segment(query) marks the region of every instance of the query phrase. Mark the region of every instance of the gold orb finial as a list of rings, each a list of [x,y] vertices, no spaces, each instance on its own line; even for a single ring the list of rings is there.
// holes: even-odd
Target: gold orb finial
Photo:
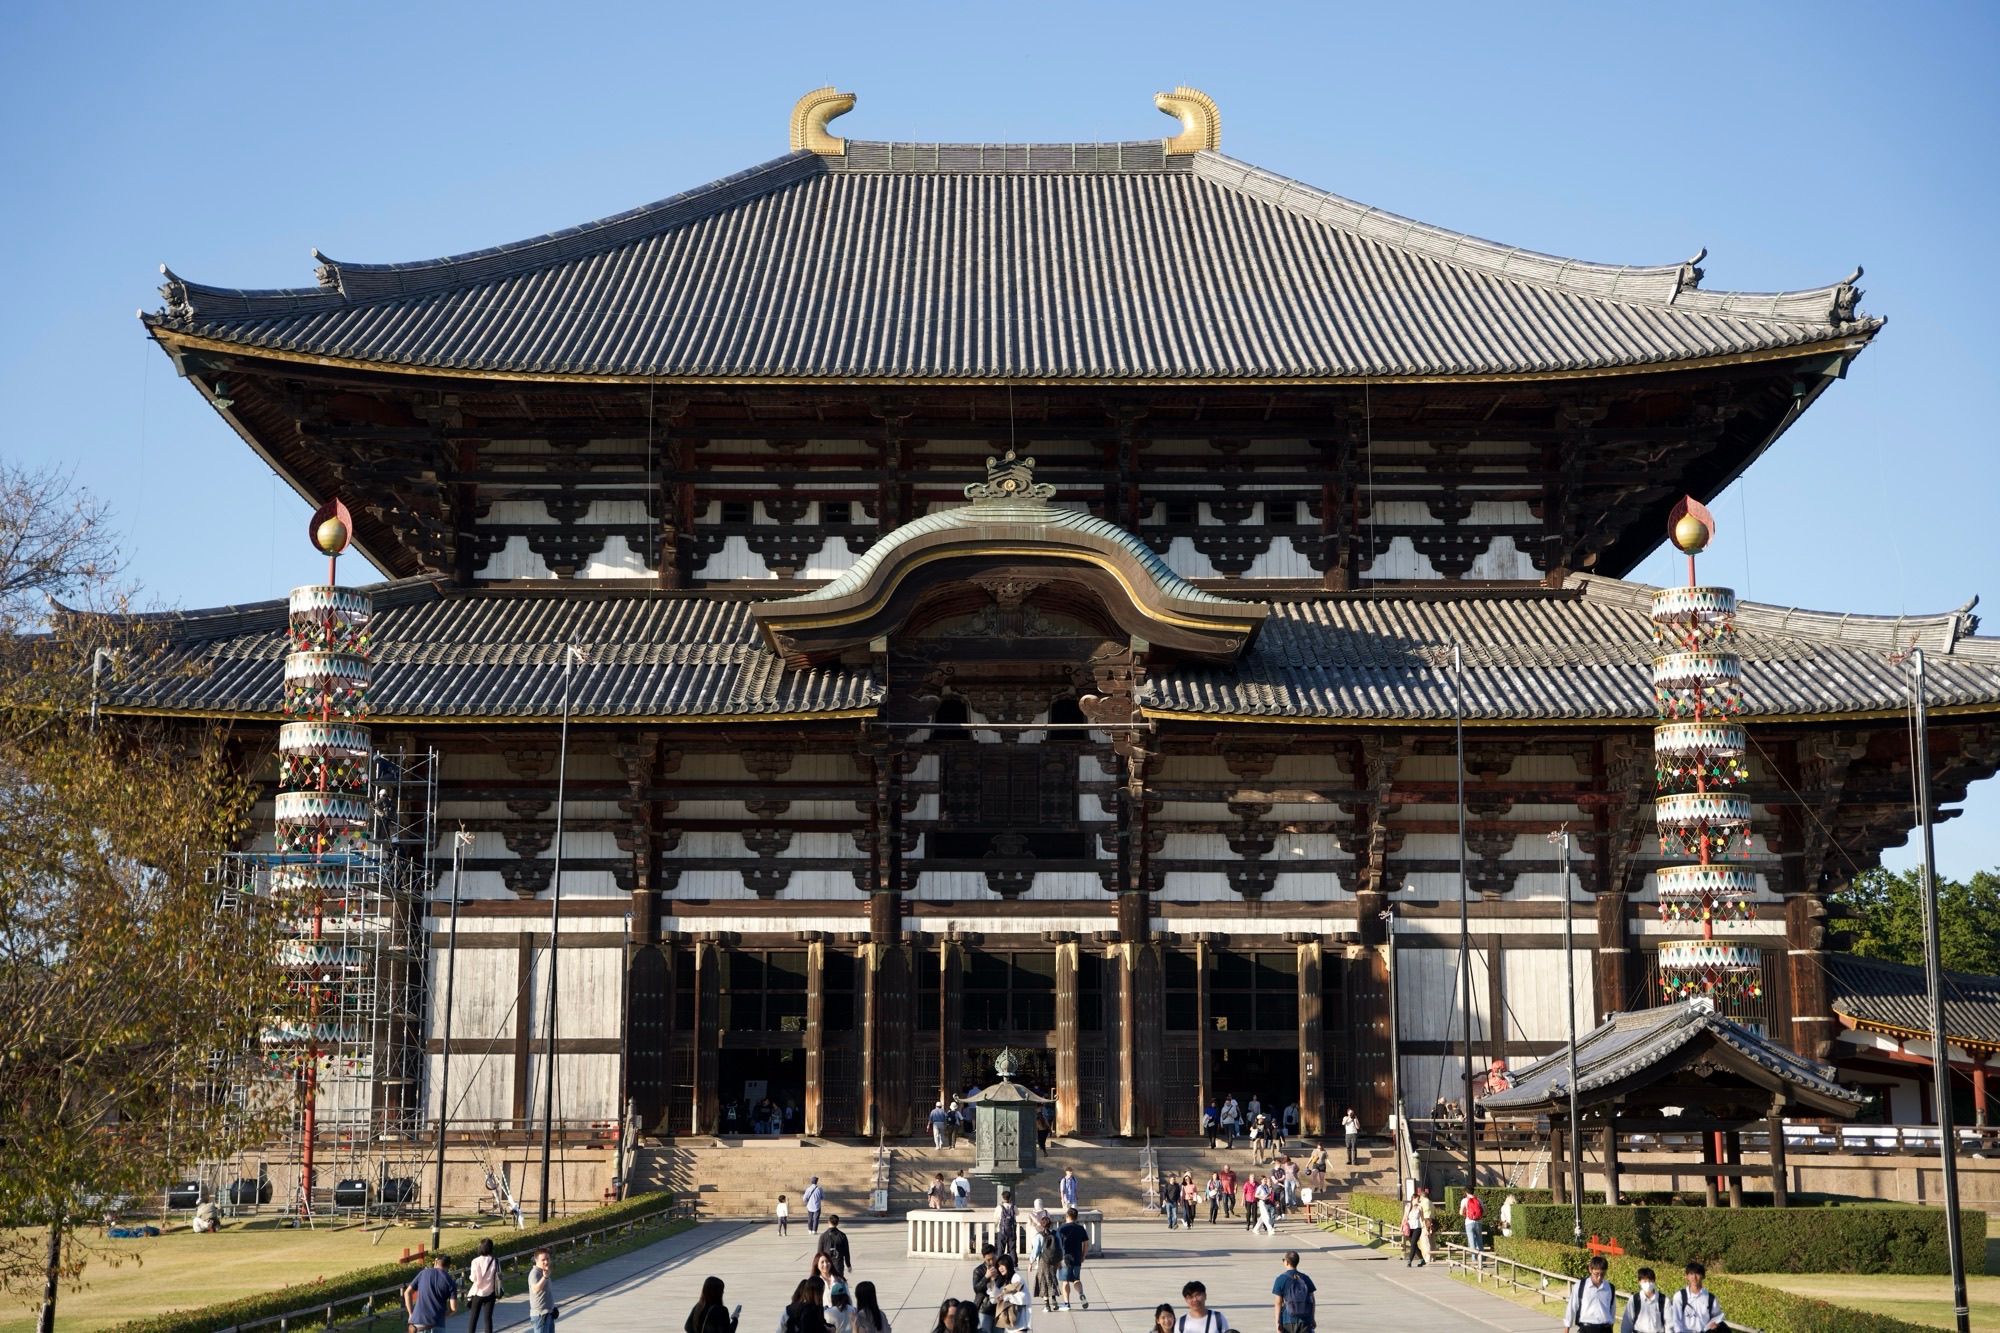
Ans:
[[[351,540],[353,528],[351,515],[342,502],[336,498],[327,501],[316,509],[309,522],[309,538],[317,551],[329,557],[336,557],[344,551]]]
[[[1704,551],[1713,539],[1715,531],[1715,519],[1703,504],[1691,496],[1685,496],[1673,507],[1668,520],[1668,534],[1673,545],[1684,554],[1694,556]]]

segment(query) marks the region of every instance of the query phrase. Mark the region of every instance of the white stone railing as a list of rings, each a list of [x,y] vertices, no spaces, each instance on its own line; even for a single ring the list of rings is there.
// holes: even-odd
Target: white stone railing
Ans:
[[[995,1234],[996,1223],[991,1209],[925,1209],[906,1212],[907,1252],[910,1257],[977,1257],[986,1243],[998,1244]],[[1090,1253],[1093,1257],[1102,1253],[1103,1213],[1098,1209],[1079,1209],[1078,1220],[1090,1232]],[[1029,1252],[1032,1223],[1029,1213],[1016,1211],[1017,1232],[1015,1254],[1024,1258]]]

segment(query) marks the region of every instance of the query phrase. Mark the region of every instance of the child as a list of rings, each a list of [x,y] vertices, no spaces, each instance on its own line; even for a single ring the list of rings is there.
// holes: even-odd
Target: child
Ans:
[[[781,1237],[787,1235],[790,1212],[787,1196],[780,1194],[777,1199],[775,1212],[777,1221],[777,1231]]]

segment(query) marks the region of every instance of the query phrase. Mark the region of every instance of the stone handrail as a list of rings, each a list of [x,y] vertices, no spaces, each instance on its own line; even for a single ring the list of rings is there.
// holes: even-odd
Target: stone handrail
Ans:
[[[986,1243],[998,1244],[995,1232],[996,1223],[991,1209],[924,1209],[908,1210],[906,1217],[907,1253],[913,1257],[969,1258],[978,1256]],[[1103,1253],[1102,1210],[1078,1209],[1078,1219],[1090,1232],[1090,1254],[1093,1258]],[[1032,1224],[1028,1213],[1017,1210],[1015,1254],[1024,1258],[1028,1254]]]

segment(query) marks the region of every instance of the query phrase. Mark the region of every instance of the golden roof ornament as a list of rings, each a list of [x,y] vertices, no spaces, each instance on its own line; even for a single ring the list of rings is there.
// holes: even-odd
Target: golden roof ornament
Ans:
[[[856,103],[855,94],[837,91],[831,84],[807,93],[796,102],[790,119],[790,148],[792,152],[807,151],[828,156],[845,156],[847,140],[830,135],[827,127],[831,120],[850,111]]]
[[[1164,151],[1169,154],[1186,154],[1202,151],[1220,151],[1220,115],[1218,106],[1212,98],[1198,90],[1184,85],[1175,88],[1172,93],[1156,93],[1153,103],[1159,110],[1180,120],[1182,128],[1180,133],[1164,140]]]
[[[1010,449],[998,457],[990,456],[986,459],[987,477],[986,482],[968,484],[963,490],[967,498],[976,502],[1020,500],[1045,501],[1053,498],[1057,489],[1051,484],[1033,482],[1035,463],[1034,457],[1018,457],[1015,450]]]

